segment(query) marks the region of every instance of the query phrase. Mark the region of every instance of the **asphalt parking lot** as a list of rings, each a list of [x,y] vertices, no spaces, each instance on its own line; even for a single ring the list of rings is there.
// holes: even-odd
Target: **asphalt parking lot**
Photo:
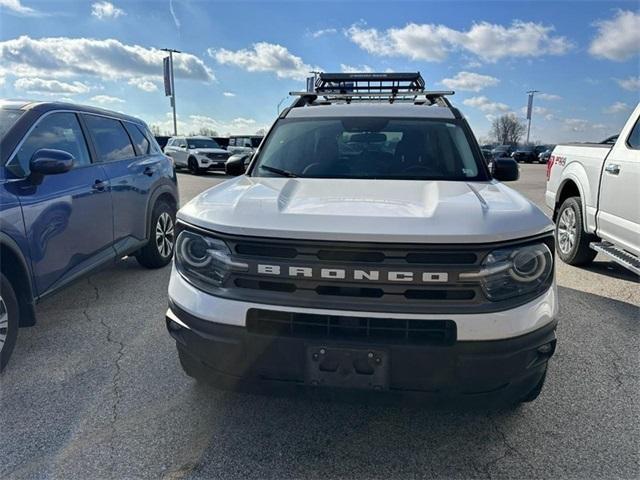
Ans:
[[[518,478],[638,478],[640,474],[640,349],[640,287],[635,277],[599,257],[590,269],[578,269],[561,264],[556,268],[561,305],[557,353],[551,363],[549,377],[540,399],[517,409],[425,408],[418,405],[336,402],[296,396],[276,397],[216,391],[196,384],[180,370],[173,342],[165,330],[166,291],[171,268],[154,271],[144,270],[130,258],[73,286],[38,306],[39,325],[19,332],[18,344],[8,369],[0,378],[0,478],[83,478],[100,479],[145,478]],[[522,165],[522,178],[512,186],[543,206],[545,165]],[[181,201],[185,201],[224,178],[217,174],[196,177],[180,173]]]

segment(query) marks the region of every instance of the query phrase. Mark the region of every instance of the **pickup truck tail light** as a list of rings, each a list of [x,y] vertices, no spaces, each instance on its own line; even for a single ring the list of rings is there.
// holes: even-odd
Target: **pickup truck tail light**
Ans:
[[[546,167],[546,178],[547,182],[549,181],[552,167],[554,163],[555,157],[552,155],[551,155],[548,160]]]

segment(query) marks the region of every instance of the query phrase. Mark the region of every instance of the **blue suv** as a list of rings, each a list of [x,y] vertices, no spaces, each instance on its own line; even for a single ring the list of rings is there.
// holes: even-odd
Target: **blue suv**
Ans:
[[[174,245],[174,224],[178,201],[176,174],[171,159],[164,155],[143,121],[122,114],[95,108],[63,103],[0,101],[0,371],[6,366],[16,341],[18,327],[35,325],[34,303],[100,267],[114,262],[127,255],[134,255],[140,264],[149,268],[163,267],[171,261]]]

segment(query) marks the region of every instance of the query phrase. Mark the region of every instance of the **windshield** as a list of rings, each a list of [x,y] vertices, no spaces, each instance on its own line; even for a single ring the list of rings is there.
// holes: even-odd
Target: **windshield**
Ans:
[[[217,142],[212,139],[195,139],[191,138],[187,140],[189,149],[217,148],[221,148],[220,147]]]
[[[361,118],[347,118],[284,119],[279,121],[260,152],[256,166],[252,171],[253,176],[282,176],[320,178],[439,180],[461,180],[486,179],[486,175],[479,165],[482,160],[476,158],[465,129],[456,121],[414,119]]]
[[[18,118],[22,115],[23,111],[19,110],[4,109],[0,109],[0,138],[4,137],[7,131],[14,125]]]

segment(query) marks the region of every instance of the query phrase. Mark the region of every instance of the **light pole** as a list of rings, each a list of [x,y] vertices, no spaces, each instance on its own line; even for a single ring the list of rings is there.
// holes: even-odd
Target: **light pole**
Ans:
[[[525,92],[529,95],[528,99],[527,116],[528,121],[527,136],[526,143],[528,144],[529,142],[531,123],[533,111],[533,99],[535,94],[540,92],[536,90],[531,90],[527,92]]]
[[[178,135],[177,130],[176,103],[175,98],[175,83],[174,78],[173,57],[173,53],[181,53],[179,50],[173,49],[164,48],[160,50],[170,53],[169,54],[170,73],[171,95],[171,103],[173,111],[174,137]]]

